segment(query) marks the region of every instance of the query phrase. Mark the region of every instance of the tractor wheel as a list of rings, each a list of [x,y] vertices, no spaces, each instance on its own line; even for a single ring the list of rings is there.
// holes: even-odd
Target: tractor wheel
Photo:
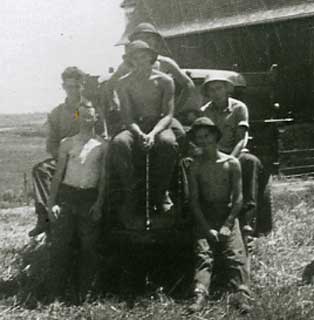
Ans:
[[[272,177],[270,176],[266,184],[265,188],[261,189],[260,191],[258,207],[257,213],[256,230],[256,234],[259,235],[265,235],[269,234],[272,230],[273,225],[272,210],[273,206],[272,193]]]

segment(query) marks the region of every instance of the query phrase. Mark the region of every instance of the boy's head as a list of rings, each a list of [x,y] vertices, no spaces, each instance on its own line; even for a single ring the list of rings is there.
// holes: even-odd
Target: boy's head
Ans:
[[[201,91],[204,96],[210,99],[215,103],[217,103],[224,102],[230,95],[233,91],[234,87],[233,83],[227,76],[220,74],[215,74],[211,75],[208,75],[205,79],[202,85]]]
[[[216,145],[220,139],[222,134],[218,127],[216,126],[212,120],[207,117],[201,117],[196,119],[193,123],[189,132],[190,137],[193,142],[199,147],[202,148],[206,148],[210,145]]]
[[[74,66],[75,67],[67,67],[64,71],[61,76],[63,82],[62,85],[66,93],[68,98],[72,99],[78,99],[81,97],[81,93],[83,89],[84,78],[84,74],[81,70]]]
[[[78,110],[78,118],[81,126],[87,126],[91,127],[94,126],[97,120],[97,116],[96,111],[94,107],[90,105],[81,105]]]
[[[151,48],[158,49],[160,45],[162,38],[160,34],[157,30],[152,24],[148,23],[139,23],[141,24],[137,25],[133,32],[129,37],[129,40],[132,42],[136,40],[140,40],[146,42]]]
[[[136,69],[144,69],[152,66],[156,60],[158,55],[146,42],[139,40],[135,40],[127,45],[125,54],[123,58]]]

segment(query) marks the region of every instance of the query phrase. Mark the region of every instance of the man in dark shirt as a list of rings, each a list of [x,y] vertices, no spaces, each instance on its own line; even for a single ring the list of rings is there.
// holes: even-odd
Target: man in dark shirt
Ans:
[[[62,81],[62,86],[66,93],[66,98],[65,102],[54,108],[48,116],[48,133],[46,143],[47,152],[53,157],[35,165],[32,172],[35,200],[35,211],[38,217],[37,223],[34,229],[29,232],[29,236],[35,236],[47,230],[48,226],[48,213],[47,202],[49,195],[50,183],[56,167],[56,161],[60,144],[62,139],[76,135],[79,131],[78,110],[80,106],[87,106],[91,104],[88,100],[84,99],[82,95],[84,77],[84,73],[76,67],[67,67],[61,75]],[[101,112],[98,112],[98,118],[96,126],[96,130],[97,134],[101,135],[105,129]]]

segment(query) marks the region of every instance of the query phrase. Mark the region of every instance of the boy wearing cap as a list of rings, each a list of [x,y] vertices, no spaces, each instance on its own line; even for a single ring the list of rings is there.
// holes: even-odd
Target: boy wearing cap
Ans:
[[[193,81],[182,71],[178,65],[172,58],[159,54],[159,53],[164,45],[164,40],[161,35],[153,25],[149,23],[141,23],[137,25],[132,33],[129,37],[130,42],[137,40],[141,40],[145,42],[158,53],[157,59],[154,63],[153,68],[169,75],[182,88],[182,92],[177,102],[176,100],[176,106],[180,106],[181,110],[185,108],[185,104],[187,103],[189,98],[192,94],[195,87]],[[117,85],[117,83],[120,78],[132,70],[132,65],[124,61],[118,68],[116,72],[112,76],[109,85],[112,91]]]
[[[248,140],[249,118],[247,106],[242,102],[230,97],[233,89],[233,82],[223,74],[216,72],[206,77],[202,87],[202,94],[210,100],[200,108],[203,115],[211,119],[218,127],[223,134],[218,144],[219,151],[229,154],[239,159],[242,170],[243,192],[243,208],[241,212],[241,224],[242,230],[246,233],[251,233],[252,229],[250,225],[252,219],[253,211],[256,207],[257,203],[257,191],[258,181],[262,171],[262,165],[259,159],[253,155],[249,153],[246,147]]]
[[[61,140],[66,137],[71,137],[79,132],[79,123],[77,115],[78,108],[81,106],[91,106],[91,102],[85,99],[82,95],[84,77],[84,73],[76,67],[67,67],[61,75],[62,81],[62,86],[66,94],[65,102],[53,109],[48,116],[47,124],[48,126],[48,133],[46,141],[46,147],[47,151],[52,157],[37,164],[33,167],[32,174],[35,199],[35,211],[38,217],[37,223],[34,229],[29,232],[29,236],[35,236],[48,230],[48,209],[47,204],[51,180],[56,168],[56,161]],[[96,125],[96,131],[99,135],[103,133],[104,129],[104,124],[102,115],[100,112]]]
[[[153,201],[159,211],[165,212],[171,208],[171,202],[168,195],[168,189],[176,161],[177,149],[177,141],[175,133],[171,126],[173,121],[174,105],[174,84],[172,79],[163,73],[153,69],[153,64],[156,60],[158,54],[143,41],[137,40],[128,45],[125,57],[131,62],[134,67],[133,71],[120,80],[119,93],[121,104],[121,110],[126,129],[117,135],[112,142],[112,161],[122,184],[124,195],[124,200],[120,210],[120,217],[125,226],[131,228],[135,221],[131,211],[135,204],[134,197],[135,184],[134,175],[134,157],[139,158],[149,151],[152,182],[150,187],[151,193],[154,197]]]
[[[85,106],[81,105],[78,109],[77,117],[79,124],[79,133],[71,137],[66,138],[61,142],[58,154],[58,160],[55,173],[52,180],[50,196],[48,202],[50,226],[49,243],[50,257],[49,292],[53,298],[63,297],[68,277],[71,270],[73,258],[73,245],[78,239],[79,251],[79,288],[80,294],[83,299],[92,286],[98,266],[98,255],[96,249],[100,228],[104,198],[106,157],[108,147],[103,138],[96,135],[95,126],[97,118],[95,108],[91,106]]]
[[[197,312],[202,310],[206,303],[210,288],[214,262],[219,257],[225,266],[228,283],[233,291],[238,292],[238,307],[243,311],[248,311],[247,299],[250,293],[248,286],[247,256],[240,231],[237,217],[242,205],[242,189],[241,170],[239,161],[234,157],[223,153],[218,150],[218,144],[222,134],[217,126],[208,117],[202,117],[195,120],[190,131],[191,140],[203,151],[195,159],[191,166],[189,174],[190,196],[190,204],[195,224],[195,237],[196,241],[195,250],[196,260],[194,282],[195,280],[194,303],[188,308],[192,312]]]

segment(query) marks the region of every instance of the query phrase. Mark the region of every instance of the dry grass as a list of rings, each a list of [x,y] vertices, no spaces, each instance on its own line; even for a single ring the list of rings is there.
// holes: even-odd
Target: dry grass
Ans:
[[[303,284],[301,280],[304,267],[313,259],[314,242],[312,226],[314,225],[314,201],[312,197],[314,189],[312,182],[299,181],[293,182],[277,182],[274,188],[275,212],[275,231],[266,238],[257,239],[256,248],[252,257],[252,289],[254,293],[253,312],[245,318],[257,320],[267,319],[272,320],[287,319],[296,320],[314,319],[314,298],[312,285]],[[28,297],[28,304],[36,308],[30,309],[18,304],[20,292],[14,290],[10,296],[2,296],[0,303],[0,319],[21,319],[25,320],[36,319],[93,319],[97,320],[104,319],[196,319],[237,319],[241,318],[237,312],[227,306],[226,297],[219,301],[212,301],[201,314],[190,316],[186,315],[186,308],[188,301],[179,301],[165,305],[157,299],[138,298],[133,309],[128,309],[125,302],[118,301],[117,297],[109,297],[79,306],[67,306],[57,302],[47,305],[42,305]],[[9,279],[13,272],[12,265],[21,249],[28,241],[26,233],[35,221],[32,211],[28,208],[0,210],[0,237],[1,245],[0,254],[2,262],[0,268],[2,279]]]

